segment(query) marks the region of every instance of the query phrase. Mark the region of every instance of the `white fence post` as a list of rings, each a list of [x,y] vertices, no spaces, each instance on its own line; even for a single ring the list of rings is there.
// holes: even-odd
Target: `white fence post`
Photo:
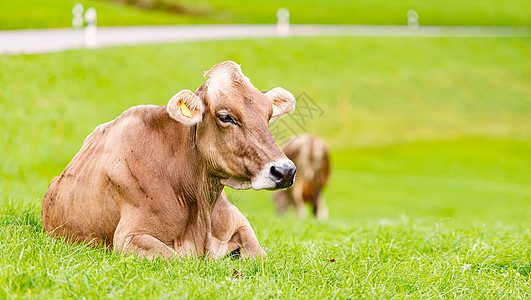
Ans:
[[[73,17],[72,20],[72,26],[77,29],[82,28],[84,23],[83,16],[84,8],[82,4],[80,3],[76,3],[78,4],[75,4],[72,10]]]
[[[419,24],[418,20],[419,16],[417,12],[415,10],[411,9],[407,11],[407,23],[409,28],[413,30],[415,30],[419,28]]]
[[[92,7],[88,9],[87,10],[84,15],[87,25],[85,31],[85,43],[87,48],[92,48],[96,47],[97,43],[97,13],[95,8],[93,7]]]
[[[290,14],[288,9],[286,8],[279,8],[277,11],[277,34],[280,36],[285,37],[289,36],[290,24]]]

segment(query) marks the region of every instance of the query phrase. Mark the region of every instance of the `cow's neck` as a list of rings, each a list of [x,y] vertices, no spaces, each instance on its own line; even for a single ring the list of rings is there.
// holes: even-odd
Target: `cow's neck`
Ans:
[[[201,206],[208,207],[211,211],[223,189],[223,185],[220,183],[219,178],[213,175],[207,164],[198,152],[196,130],[196,126],[189,127],[188,137],[186,142],[187,156],[186,161],[187,159],[188,169],[192,172],[188,172],[187,176],[184,176],[184,181],[183,186],[187,186],[192,188],[194,196],[191,200],[194,201]]]
[[[199,230],[201,242],[196,239],[199,237],[193,238],[195,243],[201,243],[196,245],[203,249],[196,249],[204,253],[208,253],[207,249],[210,249],[212,228],[211,214],[216,203],[223,189],[223,185],[219,182],[219,178],[212,175],[207,164],[201,156],[198,150],[196,142],[197,142],[196,127],[187,127],[189,131],[185,146],[187,150],[185,163],[189,172],[186,172],[186,175],[181,177],[182,182],[176,182],[181,186],[176,189],[185,190],[190,190],[190,194],[187,198],[188,205],[197,205],[197,219],[193,218],[195,224],[187,226],[192,231],[187,233],[196,236],[198,227],[203,230]]]
[[[169,166],[166,166],[173,172],[170,180],[179,202],[184,205],[194,203],[212,209],[222,191],[223,187],[216,176],[213,175],[206,162],[199,153],[197,145],[197,126],[187,126],[172,119],[166,112],[165,107],[160,107],[158,114],[155,118],[157,123],[162,128],[161,132],[172,157],[168,159]]]

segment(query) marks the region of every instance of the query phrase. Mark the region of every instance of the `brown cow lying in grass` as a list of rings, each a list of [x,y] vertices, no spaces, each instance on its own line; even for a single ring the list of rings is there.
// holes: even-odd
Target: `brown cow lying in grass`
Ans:
[[[294,162],[297,168],[297,177],[294,184],[290,189],[274,192],[274,198],[278,213],[285,213],[289,206],[294,205],[299,218],[304,217],[306,210],[305,203],[309,203],[312,207],[313,211],[313,215],[322,220],[327,218],[328,214],[324,199],[321,194],[321,190],[328,181],[330,170],[328,152],[325,142],[310,135],[300,135],[289,142],[284,151],[288,158]]]
[[[239,210],[228,201],[223,189],[225,185],[237,189],[274,189],[290,187],[293,183],[295,167],[275,142],[267,124],[294,110],[295,100],[292,94],[279,87],[263,93],[254,87],[235,62],[228,61],[216,65],[205,74],[209,79],[194,93],[188,90],[181,91],[171,98],[167,106],[144,105],[131,108],[112,121],[98,126],[85,140],[80,150],[61,174],[52,180],[43,200],[42,215],[44,229],[55,236],[63,236],[71,240],[97,245],[106,244],[123,253],[128,252],[147,258],[194,256],[220,257],[238,249],[246,258],[265,255],[249,223]]]

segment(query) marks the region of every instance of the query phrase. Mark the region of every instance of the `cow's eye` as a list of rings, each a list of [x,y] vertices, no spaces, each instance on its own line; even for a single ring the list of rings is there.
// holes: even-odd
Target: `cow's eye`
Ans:
[[[233,120],[229,114],[225,113],[218,113],[217,116],[220,121],[224,123],[231,123],[236,124],[234,120]]]

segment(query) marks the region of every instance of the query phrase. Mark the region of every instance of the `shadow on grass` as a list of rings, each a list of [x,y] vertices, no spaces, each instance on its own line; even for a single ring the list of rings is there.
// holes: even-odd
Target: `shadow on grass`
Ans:
[[[513,261],[509,262],[501,262],[494,265],[493,267],[500,271],[509,270],[507,269],[512,269],[519,273],[521,275],[525,277],[526,277],[531,274],[531,263],[526,263],[519,261]]]
[[[502,261],[498,262],[488,265],[478,264],[472,267],[472,269],[478,271],[482,270],[489,269],[496,272],[502,273],[506,273],[507,271],[514,270],[520,275],[524,277],[531,276],[531,264],[527,262],[512,260],[514,261]]]

